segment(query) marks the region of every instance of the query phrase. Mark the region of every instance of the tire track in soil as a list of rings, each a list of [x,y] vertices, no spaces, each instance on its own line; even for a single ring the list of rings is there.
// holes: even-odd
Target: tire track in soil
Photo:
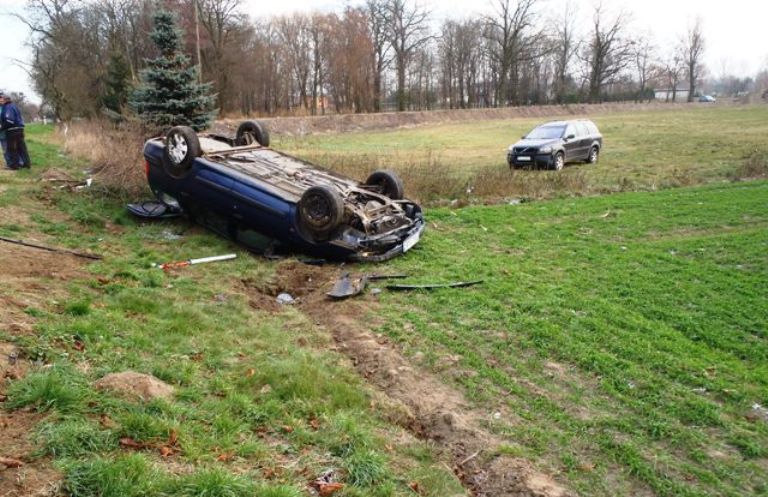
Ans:
[[[340,351],[349,357],[359,374],[386,396],[387,400],[393,404],[391,411],[399,414],[391,419],[419,438],[432,441],[438,445],[457,476],[471,495],[478,497],[570,497],[575,495],[549,476],[537,470],[526,460],[505,455],[496,455],[494,450],[506,441],[482,427],[487,415],[470,407],[461,393],[443,382],[436,376],[413,365],[385,338],[375,334],[361,321],[377,303],[374,299],[364,296],[338,302],[328,300],[325,295],[341,272],[338,268],[307,266],[291,260],[278,265],[274,287],[300,297],[297,306],[317,324],[324,327],[332,334]],[[255,302],[263,302],[263,296]]]

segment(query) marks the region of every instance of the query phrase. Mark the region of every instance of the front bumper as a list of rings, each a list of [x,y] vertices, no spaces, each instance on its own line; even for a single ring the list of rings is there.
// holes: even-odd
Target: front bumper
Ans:
[[[370,250],[362,249],[349,256],[349,260],[362,262],[364,261],[373,262],[379,262],[386,261],[404,253],[414,246],[420,239],[425,229],[426,225],[423,217],[419,216],[408,231],[401,236],[398,243],[382,252],[378,250]]]
[[[554,158],[553,154],[543,154],[531,155],[508,153],[507,157],[507,161],[510,167],[541,167],[550,168],[554,162]],[[520,160],[519,157],[530,157],[530,160]]]

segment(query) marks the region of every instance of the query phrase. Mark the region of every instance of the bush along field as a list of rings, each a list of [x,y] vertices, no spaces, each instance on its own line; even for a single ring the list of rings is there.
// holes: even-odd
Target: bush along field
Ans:
[[[649,191],[739,178],[766,177],[768,173],[768,106],[710,107],[694,105],[688,108],[605,114],[590,116],[604,136],[604,149],[597,165],[570,164],[561,172],[509,170],[506,164],[506,149],[540,123],[557,118],[548,118],[476,121],[421,126],[408,129],[288,138],[276,137],[274,146],[360,178],[375,169],[386,168],[395,170],[402,176],[410,194],[433,206],[455,199],[461,203],[483,203],[518,197],[541,198],[627,191]],[[564,116],[569,120],[578,116]]]
[[[717,496],[768,495],[768,298],[768,181],[739,179],[765,176],[765,108],[749,107],[615,115],[594,118],[611,142],[599,166],[571,166],[562,173],[505,170],[503,149],[535,123],[522,121],[471,123],[386,132],[281,140],[299,156],[324,156],[328,165],[364,178],[359,157],[371,157],[364,167],[388,166],[407,155],[406,191],[414,184],[422,199],[493,203],[508,196],[561,197],[554,200],[426,210],[428,228],[422,241],[406,256],[378,265],[310,267],[290,258],[276,262],[257,257],[181,219],[142,224],[127,215],[112,185],[75,186],[93,164],[62,154],[50,128],[29,127],[28,141],[35,164],[31,171],[0,173],[0,236],[105,256],[98,261],[0,242],[0,427],[0,489],[12,496],[61,493],[73,496],[408,496],[509,495],[568,496]],[[330,304],[323,295],[343,271],[408,274],[413,283],[484,280],[475,287],[403,293],[372,291],[352,300]],[[130,381],[122,388],[101,388],[109,374],[127,371],[149,374],[161,382],[139,399],[124,392],[140,385]],[[163,272],[151,264],[236,252],[237,260]],[[519,191],[487,186],[479,195],[476,181],[493,167],[518,183]],[[446,168],[423,169],[430,154],[457,155]],[[280,306],[274,297],[285,291],[300,299],[294,306]],[[683,154],[676,162],[649,141]],[[639,190],[580,199],[577,195],[622,190]],[[714,140],[720,145],[705,154],[703,145]],[[497,155],[488,140],[504,144]]]
[[[68,159],[47,143],[52,129],[29,127],[28,142],[34,165],[31,171],[0,173],[0,236],[105,256],[99,261],[0,242],[3,283],[0,287],[0,377],[0,489],[3,496],[56,495],[114,497],[147,496],[249,496],[282,497],[308,495],[310,491],[341,496],[406,496],[416,487],[423,496],[464,495],[462,485],[431,447],[391,421],[387,409],[333,345],[332,338],[296,308],[279,308],[274,299],[283,265],[255,257],[181,220],[141,225],[123,213],[124,205],[98,190],[69,191],[87,165]],[[96,381],[108,374],[127,371],[152,375],[172,388],[172,395],[153,398],[157,388],[142,390],[144,400],[127,395],[120,389],[98,389]],[[237,260],[166,273],[150,264],[236,251]],[[130,380],[123,388],[136,389]]]

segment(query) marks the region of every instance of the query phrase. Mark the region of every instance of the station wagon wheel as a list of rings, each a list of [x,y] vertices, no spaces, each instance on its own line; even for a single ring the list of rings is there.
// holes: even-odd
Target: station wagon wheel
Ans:
[[[340,194],[334,189],[328,186],[314,186],[305,191],[298,204],[298,214],[301,225],[311,236],[315,241],[324,239],[342,223],[344,211],[344,204]]]
[[[375,191],[393,200],[400,200],[404,198],[404,188],[402,180],[400,178],[395,172],[387,170],[380,170],[372,173],[367,179],[364,184],[367,186],[375,187]]]
[[[553,166],[554,170],[559,171],[563,169],[565,161],[564,160],[564,155],[561,151],[555,155]]]
[[[235,146],[241,146],[250,145],[256,143],[267,148],[270,144],[270,136],[265,126],[257,121],[249,120],[241,123],[237,130],[235,140]]]
[[[590,164],[595,164],[598,162],[599,158],[599,151],[598,147],[592,147],[589,154],[587,162]]]
[[[192,128],[185,126],[177,126],[172,128],[166,133],[164,154],[163,155],[163,165],[166,172],[171,176],[175,178],[180,178],[186,175],[190,170],[195,159],[202,154],[199,140],[196,133]]]

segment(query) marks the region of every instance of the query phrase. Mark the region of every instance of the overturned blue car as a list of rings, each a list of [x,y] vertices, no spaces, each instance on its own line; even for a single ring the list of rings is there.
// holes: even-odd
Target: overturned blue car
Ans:
[[[198,134],[189,127],[179,126],[170,129],[165,136],[148,140],[144,148],[146,174],[151,189],[163,204],[184,213],[196,222],[247,246],[253,246],[256,239],[267,237],[291,249],[323,258],[364,261],[384,261],[408,251],[419,241],[425,225],[420,205],[404,198],[403,181],[392,171],[376,171],[361,183],[270,148],[268,131],[257,121],[246,121],[240,125],[234,138],[212,133]]]

